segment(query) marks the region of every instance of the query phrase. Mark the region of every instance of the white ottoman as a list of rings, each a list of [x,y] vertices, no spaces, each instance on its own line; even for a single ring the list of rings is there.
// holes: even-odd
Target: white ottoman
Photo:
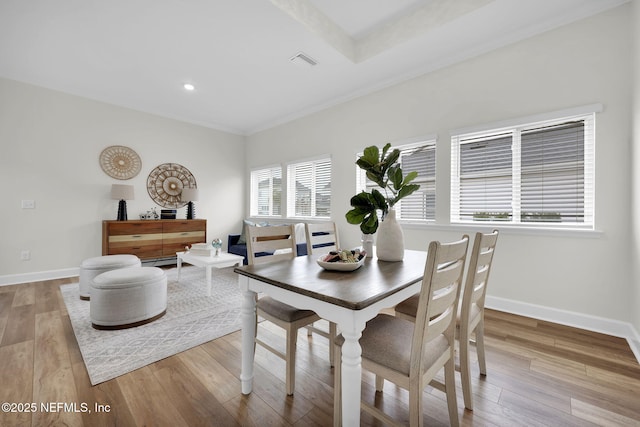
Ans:
[[[141,267],[141,260],[136,255],[108,255],[86,259],[82,262],[80,270],[79,283],[79,291],[80,299],[85,300],[90,300],[90,289],[93,278],[102,273],[116,269],[131,267]]]
[[[92,326],[97,329],[122,329],[136,326],[153,321],[161,317],[166,313],[167,301],[167,277],[162,269],[155,267],[133,267],[108,271],[97,276],[93,280],[91,286],[90,313]]]

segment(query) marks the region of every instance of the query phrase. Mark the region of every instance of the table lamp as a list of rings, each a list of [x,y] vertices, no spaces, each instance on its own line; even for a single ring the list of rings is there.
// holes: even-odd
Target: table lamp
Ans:
[[[182,188],[181,199],[183,202],[188,201],[187,208],[187,214],[186,219],[195,219],[195,208],[193,202],[198,200],[198,188]]]
[[[118,221],[123,221],[127,220],[127,213],[126,200],[134,200],[134,186],[130,185],[112,184],[111,191],[111,198],[115,200],[119,200],[117,218]]]

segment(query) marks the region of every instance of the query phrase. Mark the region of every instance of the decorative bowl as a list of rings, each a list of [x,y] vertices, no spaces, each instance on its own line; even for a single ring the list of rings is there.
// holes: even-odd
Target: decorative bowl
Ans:
[[[323,260],[327,258],[327,255],[323,255],[323,256],[317,259],[317,264],[323,268],[327,270],[342,271],[353,271],[359,268],[363,265],[366,258],[366,254],[362,254],[362,256],[359,260],[355,262],[338,261],[328,262]]]

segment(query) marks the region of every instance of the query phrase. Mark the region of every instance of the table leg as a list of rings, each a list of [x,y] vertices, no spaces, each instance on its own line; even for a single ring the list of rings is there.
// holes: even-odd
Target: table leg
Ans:
[[[177,259],[177,274],[178,282],[180,282],[180,277],[182,262],[182,260],[180,256],[178,256]]]
[[[242,321],[242,359],[240,381],[241,379],[241,390],[243,394],[250,394],[252,390],[252,384],[254,373],[255,339],[257,323],[256,312],[256,293],[248,290],[248,278],[241,276],[239,277],[240,287],[243,292],[243,300],[241,309]],[[244,280],[246,284],[243,288],[242,283]]]
[[[360,425],[361,379],[362,375],[361,355],[362,351],[359,341],[361,335],[361,331],[355,332],[347,332],[343,331],[342,334],[345,339],[342,348],[341,373],[342,377],[341,382],[342,387],[341,391],[342,405],[342,426],[356,426]]]
[[[212,292],[212,265],[211,267],[210,265],[205,267],[206,271],[206,277],[208,289],[207,296],[211,296]]]

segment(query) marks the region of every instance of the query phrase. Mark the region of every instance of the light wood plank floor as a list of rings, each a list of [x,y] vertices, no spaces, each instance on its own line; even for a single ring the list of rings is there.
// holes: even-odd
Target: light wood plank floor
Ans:
[[[247,397],[241,394],[239,381],[241,334],[236,332],[99,385],[91,387],[59,288],[61,284],[75,282],[77,278],[0,287],[0,401],[20,405],[36,403],[36,412],[0,412],[0,426],[234,426],[327,426],[332,424],[332,372],[328,363],[327,339],[317,336],[308,339],[302,331],[298,341],[296,390],[294,397],[286,397],[284,391],[284,362],[257,346],[254,392]],[[477,363],[473,372],[475,411],[464,410],[460,385],[457,392],[462,426],[640,426],[640,368],[625,340],[509,314],[488,310],[486,314],[487,377],[479,377]],[[387,382],[383,395],[375,395],[372,375],[363,376],[363,398],[374,400],[394,417],[407,420],[407,393]],[[439,391],[428,388],[423,395],[425,426],[448,426],[446,402]],[[275,326],[260,331],[275,341],[283,342],[283,335]],[[362,425],[379,425],[363,413]]]

